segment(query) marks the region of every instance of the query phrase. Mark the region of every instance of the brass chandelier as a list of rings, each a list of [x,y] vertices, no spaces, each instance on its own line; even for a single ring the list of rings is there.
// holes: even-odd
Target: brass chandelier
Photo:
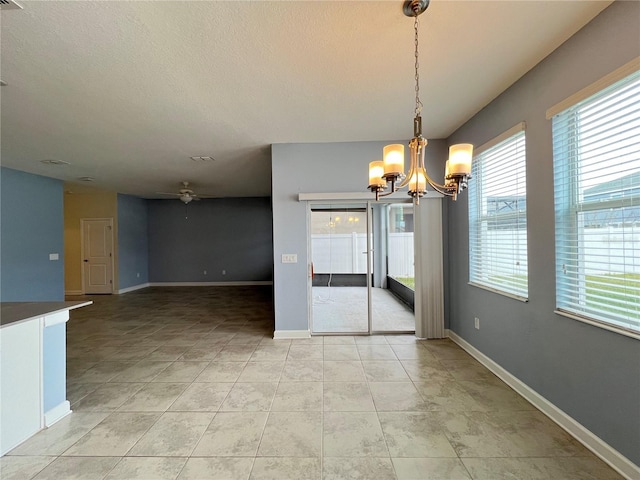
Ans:
[[[419,89],[418,16],[424,12],[429,5],[429,0],[406,0],[403,6],[404,14],[414,18],[415,46],[415,87],[414,136],[409,143],[410,153],[410,166],[408,174],[404,175],[404,144],[393,144],[383,147],[383,159],[369,163],[369,189],[376,194],[376,201],[382,196],[390,195],[400,188],[408,185],[408,194],[413,198],[415,203],[419,204],[419,198],[426,194],[427,183],[436,191],[443,195],[451,197],[455,201],[458,195],[466,188],[471,177],[471,168],[473,149],[473,144],[462,144],[452,145],[449,149],[449,157],[445,166],[444,184],[440,184],[433,181],[427,172],[424,159],[427,140],[422,134],[422,126],[421,111],[423,106],[419,97]],[[382,193],[391,183],[389,192]]]

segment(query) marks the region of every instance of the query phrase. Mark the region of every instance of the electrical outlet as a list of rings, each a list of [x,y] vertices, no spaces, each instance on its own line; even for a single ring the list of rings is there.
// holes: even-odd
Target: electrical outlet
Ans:
[[[137,274],[137,278],[139,278],[140,277],[140,273],[138,272]]]
[[[282,263],[297,263],[297,254],[282,254]]]
[[[226,275],[226,270],[222,270],[222,275]]]
[[[205,275],[207,275],[207,270],[204,270],[203,273]]]
[[[474,319],[474,323],[475,329],[480,329],[480,325],[479,321],[480,322],[478,317],[475,317]]]

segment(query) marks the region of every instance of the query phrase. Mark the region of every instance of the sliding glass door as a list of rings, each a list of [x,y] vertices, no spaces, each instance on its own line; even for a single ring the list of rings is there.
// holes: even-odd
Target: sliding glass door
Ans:
[[[413,204],[399,203],[376,203],[372,205],[373,225],[373,264],[374,268],[370,293],[371,305],[372,331],[381,332],[411,332],[415,331],[414,302],[414,249]]]
[[[362,334],[396,332],[413,332],[416,328],[411,304],[414,295],[405,293],[402,297],[402,288],[397,286],[397,281],[390,279],[389,273],[403,270],[404,277],[409,278],[413,272],[413,239],[411,206],[405,211],[398,205],[371,202],[356,204],[334,204],[310,205],[309,216],[309,244],[312,273],[310,283],[312,330],[313,334]],[[396,266],[396,257],[410,258],[401,266]],[[389,267],[389,254],[393,256],[394,266]]]
[[[367,217],[366,204],[347,206],[316,206],[310,210],[310,241],[312,265],[312,313],[314,333],[369,333],[367,282],[368,267],[367,262]]]

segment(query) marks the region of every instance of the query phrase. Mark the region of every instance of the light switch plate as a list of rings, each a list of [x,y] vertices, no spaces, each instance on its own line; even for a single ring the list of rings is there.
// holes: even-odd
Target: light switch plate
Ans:
[[[49,255],[49,259],[50,261],[59,260],[59,254],[57,253],[50,253]]]
[[[297,263],[297,254],[282,254],[282,263]]]

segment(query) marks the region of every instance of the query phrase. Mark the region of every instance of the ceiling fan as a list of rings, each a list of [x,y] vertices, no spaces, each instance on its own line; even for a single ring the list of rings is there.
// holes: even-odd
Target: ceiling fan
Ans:
[[[193,190],[189,188],[190,183],[187,181],[181,181],[182,188],[177,193],[155,192],[160,195],[164,195],[177,196],[185,205],[189,203],[194,200],[198,201],[203,198],[214,198],[213,196],[205,195],[200,195],[196,194]]]

